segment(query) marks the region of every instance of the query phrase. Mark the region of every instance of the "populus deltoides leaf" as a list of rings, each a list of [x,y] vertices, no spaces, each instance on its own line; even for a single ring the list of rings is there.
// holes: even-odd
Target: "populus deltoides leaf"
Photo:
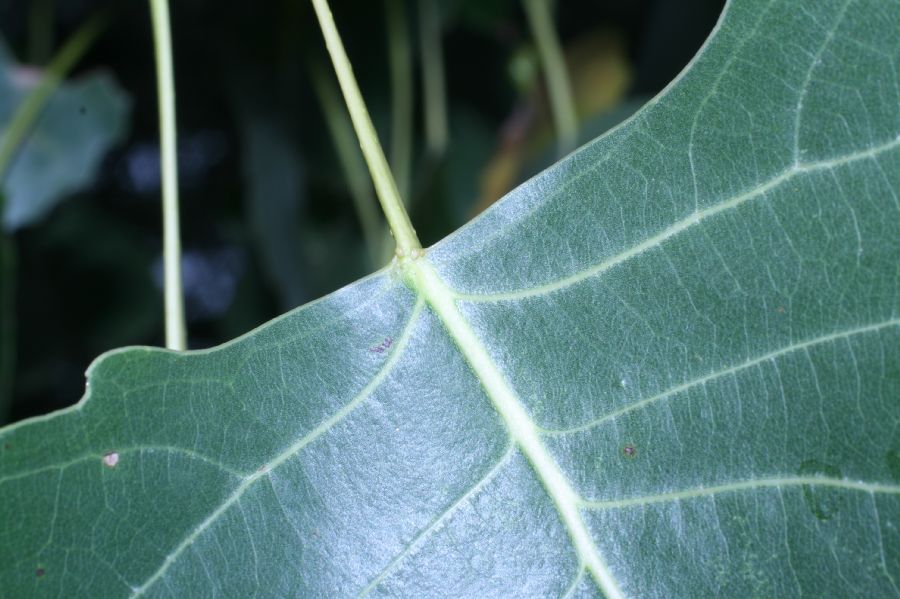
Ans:
[[[159,597],[400,597],[887,597],[900,595],[900,163],[900,3],[882,0],[733,0],[701,52],[675,82],[627,121],[516,189],[482,216],[435,246],[213,350],[181,353],[138,347],[107,353],[90,367],[86,395],[76,407],[0,430],[0,587],[8,596]]]

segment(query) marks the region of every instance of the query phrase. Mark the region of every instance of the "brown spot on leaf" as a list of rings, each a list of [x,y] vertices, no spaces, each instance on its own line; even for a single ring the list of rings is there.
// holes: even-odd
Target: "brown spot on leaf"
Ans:
[[[386,337],[382,342],[375,346],[370,348],[369,351],[372,353],[383,354],[391,347],[393,343],[393,339],[390,337]]]
[[[631,444],[626,444],[623,448],[623,452],[624,456],[628,458],[632,458],[636,457],[637,451],[636,447]]]
[[[45,569],[43,568],[37,568],[36,571],[36,575],[37,577],[41,577],[44,576],[45,572]]]

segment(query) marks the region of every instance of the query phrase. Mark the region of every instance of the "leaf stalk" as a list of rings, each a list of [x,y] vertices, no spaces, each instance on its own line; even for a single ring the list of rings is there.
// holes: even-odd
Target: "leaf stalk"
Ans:
[[[186,332],[181,270],[181,252],[179,215],[177,153],[176,140],[175,89],[174,82],[170,18],[167,0],[150,0],[156,62],[160,131],[160,146],[162,185],[164,290],[165,340],[167,348],[179,351],[186,350]]]
[[[336,28],[331,11],[326,0],[312,0],[313,5],[349,111],[380,202],[397,245],[397,253],[400,257],[417,255],[422,248],[402,201],[396,184],[362,97],[339,34]]]

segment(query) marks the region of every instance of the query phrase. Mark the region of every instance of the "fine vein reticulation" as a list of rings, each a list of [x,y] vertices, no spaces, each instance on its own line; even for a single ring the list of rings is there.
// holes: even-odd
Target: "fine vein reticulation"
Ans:
[[[418,301],[414,308],[393,353],[385,362],[380,370],[358,394],[340,410],[258,469],[253,474],[246,476],[227,498],[196,527],[170,552],[166,556],[159,568],[141,584],[132,588],[132,598],[144,595],[156,582],[160,580],[183,552],[229,509],[240,502],[241,497],[254,485],[259,481],[271,477],[277,468],[294,457],[307,446],[331,429],[367,399],[388,375],[398,360],[411,336],[423,307],[423,301]]]
[[[854,336],[877,332],[884,329],[900,326],[900,319],[892,319],[887,321],[821,336],[810,340],[789,345],[734,366],[713,372],[698,378],[688,381],[650,397],[636,401],[630,404],[584,424],[563,429],[540,428],[541,434],[549,436],[567,435],[590,430],[633,411],[645,408],[655,403],[668,399],[692,388],[703,385],[713,380],[739,372],[769,361],[773,361],[786,354],[807,349],[814,346],[832,342]]]
[[[514,452],[511,446],[496,464],[488,469],[484,475],[436,518],[420,533],[410,542],[404,550],[393,558],[390,562],[358,595],[359,599],[367,596],[386,578],[411,554],[424,544],[437,529],[460,508],[468,502],[493,480],[496,476],[508,463]]]
[[[474,302],[491,302],[512,301],[547,295],[599,275],[633,258],[661,245],[665,242],[717,215],[733,209],[751,200],[765,197],[767,193],[791,181],[799,175],[821,171],[828,171],[858,161],[870,159],[874,160],[880,155],[900,146],[900,136],[891,141],[872,147],[864,151],[851,153],[833,159],[794,165],[775,177],[738,195],[702,210],[697,211],[660,232],[595,265],[558,280],[530,288],[513,291],[485,294],[473,294],[454,292],[455,297],[460,300]]]

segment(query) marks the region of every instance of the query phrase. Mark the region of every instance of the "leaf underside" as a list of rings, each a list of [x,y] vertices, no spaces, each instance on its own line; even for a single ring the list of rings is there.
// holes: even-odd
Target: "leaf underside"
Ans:
[[[464,596],[681,597],[724,596],[900,596],[900,172],[900,3],[892,0],[795,2],[732,1],[708,43],[680,78],[628,122],[521,186],[490,211],[412,262],[395,265],[217,349],[179,354],[141,347],[108,353],[90,367],[88,394],[75,408],[0,430],[0,588],[5,596]]]

